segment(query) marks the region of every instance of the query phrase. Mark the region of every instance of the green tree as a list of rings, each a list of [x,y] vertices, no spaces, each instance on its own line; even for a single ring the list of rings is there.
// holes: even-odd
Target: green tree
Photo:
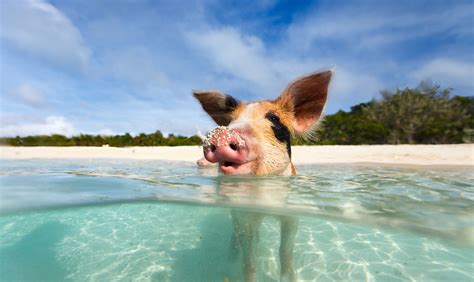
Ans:
[[[465,132],[466,122],[469,118],[468,112],[461,103],[449,97],[451,89],[445,89],[440,91],[439,86],[428,86],[423,83],[420,87],[413,89],[408,88],[402,89],[398,89],[394,92],[386,91],[381,91],[382,99],[368,104],[364,109],[365,113],[370,120],[380,122],[385,126],[388,131],[387,143],[394,144],[399,144],[406,143],[410,144],[421,143],[462,143]]]
[[[380,121],[369,119],[363,110],[368,104],[360,104],[351,108],[350,112],[339,111],[335,114],[327,116],[323,121],[321,127],[317,130],[316,134],[319,138],[318,144],[339,144],[343,145],[356,144],[384,144],[388,135],[388,131]]]

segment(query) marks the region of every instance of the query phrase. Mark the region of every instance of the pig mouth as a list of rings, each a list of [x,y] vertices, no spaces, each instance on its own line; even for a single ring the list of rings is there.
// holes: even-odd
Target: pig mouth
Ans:
[[[221,171],[225,174],[251,174],[252,171],[251,168],[253,162],[254,161],[250,160],[249,161],[241,162],[242,163],[228,161],[220,162],[219,165]]]

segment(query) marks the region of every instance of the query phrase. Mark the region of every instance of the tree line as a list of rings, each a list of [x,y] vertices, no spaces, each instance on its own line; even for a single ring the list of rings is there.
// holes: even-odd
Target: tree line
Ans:
[[[105,136],[99,135],[81,134],[77,136],[69,137],[56,134],[48,136],[34,136],[7,138],[0,138],[0,143],[4,145],[19,146],[102,146],[107,145],[113,147],[142,146],[174,146],[197,145],[201,144],[201,139],[196,135],[189,137],[171,134],[166,137],[159,131],[149,134],[142,133],[136,136],[133,136],[128,133],[121,135]]]
[[[433,86],[422,82],[417,88],[398,89],[394,92],[388,91],[381,91],[381,100],[374,100],[351,107],[349,112],[340,111],[332,115],[328,115],[316,131],[318,138],[314,141],[302,140],[300,144],[338,144],[342,145],[355,144],[429,144],[474,143],[474,97],[450,96],[451,88],[441,90],[439,86]]]
[[[341,110],[334,114],[326,116],[314,133],[315,139],[297,139],[292,142],[296,145],[339,145],[380,144],[431,144],[474,143],[474,97],[450,96],[451,88],[441,90],[439,86],[421,83],[418,87],[401,89],[381,92],[381,99],[355,105],[347,112]],[[107,136],[83,134],[71,137],[59,135],[0,138],[0,144],[15,146],[100,146],[107,145],[115,147],[136,146],[168,146],[201,145],[201,139],[196,135],[188,137],[170,134],[166,137],[159,131],[149,134],[142,133],[136,136],[132,136],[128,133],[121,135]]]

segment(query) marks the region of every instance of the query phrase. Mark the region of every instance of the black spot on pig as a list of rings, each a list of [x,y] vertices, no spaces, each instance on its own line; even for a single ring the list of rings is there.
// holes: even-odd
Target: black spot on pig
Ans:
[[[287,146],[287,151],[290,158],[291,158],[291,136],[288,127],[281,123],[280,119],[276,114],[272,112],[268,112],[265,116],[265,118],[272,122],[272,129],[275,136],[280,142],[285,142]]]

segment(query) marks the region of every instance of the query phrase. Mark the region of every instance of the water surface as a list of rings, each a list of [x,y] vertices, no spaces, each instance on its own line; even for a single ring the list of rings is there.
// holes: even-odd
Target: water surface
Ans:
[[[166,281],[205,280],[210,281],[241,280],[239,260],[230,248],[231,226],[230,209],[243,209],[275,215],[288,214],[301,217],[295,250],[295,264],[300,280],[455,280],[472,281],[474,269],[473,175],[470,168],[401,168],[367,165],[315,165],[298,167],[299,175],[291,178],[275,177],[233,177],[217,176],[214,169],[199,169],[191,164],[178,162],[114,160],[86,161],[50,160],[36,161],[2,161],[0,173],[0,278],[8,280],[95,280],[128,279]],[[262,225],[258,252],[259,280],[266,281],[278,280],[279,227],[276,218],[268,216]]]

